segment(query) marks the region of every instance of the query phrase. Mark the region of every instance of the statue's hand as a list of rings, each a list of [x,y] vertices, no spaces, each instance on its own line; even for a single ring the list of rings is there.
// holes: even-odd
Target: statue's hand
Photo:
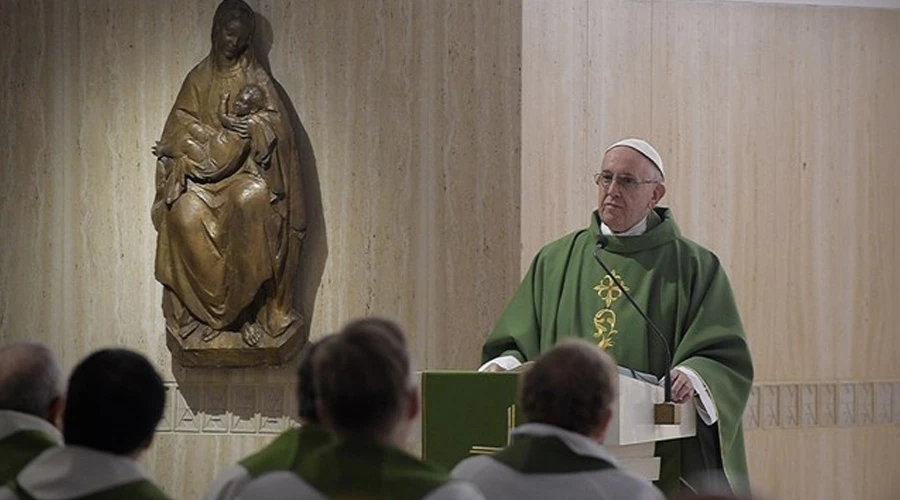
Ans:
[[[161,156],[160,151],[160,144],[158,140],[157,142],[155,142],[151,149],[152,154],[157,158]]]
[[[245,139],[249,138],[249,133],[247,119],[233,115],[228,113],[228,105],[230,97],[230,93],[225,93],[220,100],[217,111],[220,122],[225,129],[238,133],[241,138]]]
[[[241,138],[245,139],[249,138],[249,131],[247,119],[228,114],[226,114],[219,118],[225,128],[234,132],[238,133]]]

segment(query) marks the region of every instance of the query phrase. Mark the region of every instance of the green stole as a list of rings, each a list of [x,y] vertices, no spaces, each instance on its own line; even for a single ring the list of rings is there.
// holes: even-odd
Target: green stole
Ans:
[[[67,498],[67,500],[172,500],[160,489],[148,480],[141,480],[83,496]],[[17,482],[13,481],[9,485],[13,493],[21,500],[41,500],[27,494]]]
[[[291,429],[281,434],[267,446],[256,453],[247,457],[239,462],[248,472],[251,478],[255,478],[267,472],[292,470],[298,465],[299,461],[315,450],[333,442],[333,437],[323,426],[309,424],[302,427]]]
[[[648,229],[642,236],[611,237],[601,257],[652,319],[673,349],[673,366],[681,365],[695,370],[706,383],[714,399],[720,420],[710,427],[697,420],[698,437],[658,443],[656,455],[662,458],[659,487],[669,495],[679,492],[679,475],[689,480],[696,474],[723,467],[733,488],[744,491],[749,486],[741,420],[751,387],[753,371],[749,350],[728,277],[714,254],[682,236],[669,209],[656,207],[648,216]],[[535,258],[522,283],[483,346],[483,363],[500,355],[512,355],[523,361],[532,361],[565,337],[581,337],[596,343],[612,354],[620,365],[659,376],[665,375],[665,348],[596,261],[593,254],[600,231],[600,218],[594,211],[590,227],[568,235],[545,246]]]
[[[334,443],[318,450],[302,461],[295,471],[302,479],[331,499],[339,500],[364,498],[368,500],[418,500],[451,480],[448,472],[435,465],[424,462],[402,451],[362,438],[350,438],[344,441]]]
[[[0,440],[0,486],[14,479],[19,472],[32,460],[46,450],[59,444],[45,433],[37,430],[24,430],[12,434]]]
[[[615,468],[613,464],[601,458],[580,455],[571,450],[565,443],[555,436],[520,436],[511,445],[493,455],[493,459],[523,474],[563,474],[581,472],[597,471]]]

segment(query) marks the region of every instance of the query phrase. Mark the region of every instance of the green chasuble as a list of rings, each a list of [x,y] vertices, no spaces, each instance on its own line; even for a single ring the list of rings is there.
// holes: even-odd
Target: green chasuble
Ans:
[[[300,428],[291,429],[283,433],[267,446],[256,453],[242,460],[239,464],[247,470],[250,477],[255,478],[267,472],[275,471],[292,470],[298,465],[299,461],[313,451],[328,444],[332,441],[332,436],[323,426],[308,424]]]
[[[16,432],[0,440],[0,486],[12,480],[27,464],[44,451],[52,447],[58,446],[58,443],[45,433],[37,430],[26,430]]]
[[[732,487],[741,492],[749,488],[741,419],[751,389],[753,369],[749,350],[728,278],[715,254],[682,236],[669,209],[658,207],[649,214],[647,231],[640,236],[611,237],[601,257],[658,327],[673,349],[673,365],[693,369],[706,383],[718,412],[718,421],[710,427],[697,418],[697,437],[658,443],[656,453],[661,459],[659,487],[670,496],[679,490],[679,476],[689,481],[705,470],[723,469]],[[502,355],[513,355],[521,361],[532,361],[562,339],[575,336],[591,340],[612,354],[620,365],[661,377],[665,375],[665,348],[597,262],[593,254],[600,231],[600,218],[595,210],[589,228],[577,231],[545,246],[535,258],[525,278],[484,345],[483,362]]]
[[[134,482],[93,493],[84,496],[70,497],[66,497],[67,500],[172,500],[165,493],[154,484],[148,480]],[[15,482],[11,482],[9,486],[13,493],[21,500],[43,500],[40,498],[31,496]]]
[[[319,449],[302,462],[295,470],[299,477],[333,500],[364,498],[368,500],[419,500],[451,480],[448,472],[437,466],[420,460],[402,451],[360,438],[351,438]]]

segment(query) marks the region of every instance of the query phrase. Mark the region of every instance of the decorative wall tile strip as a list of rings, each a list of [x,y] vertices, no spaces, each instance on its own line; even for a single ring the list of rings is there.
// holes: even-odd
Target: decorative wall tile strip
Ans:
[[[267,434],[275,434],[283,432],[287,427],[287,422],[291,418],[287,416],[285,395],[288,391],[288,386],[272,384],[262,386],[260,390],[260,398],[261,419],[260,432]]]
[[[753,386],[743,418],[744,431],[778,429],[829,427],[857,427],[900,424],[900,380],[821,383],[766,383]],[[167,408],[158,427],[158,433],[226,434],[245,435],[274,435],[297,425],[293,383],[250,383],[192,382],[181,385],[171,381],[167,385]]]
[[[892,381],[892,423],[896,424],[900,424],[900,381]]]
[[[760,392],[759,387],[752,387],[746,410],[743,416],[743,425],[745,430],[753,430],[759,428],[760,424],[759,401],[759,394]]]
[[[778,403],[779,387],[774,385],[760,386],[760,401],[761,407],[760,411],[761,425],[762,428],[772,428],[778,426],[779,416]]]
[[[202,432],[209,433],[223,433],[228,431],[228,403],[227,398],[228,390],[227,386],[220,384],[210,384],[204,389],[205,402],[204,411],[202,419]]]
[[[817,386],[813,384],[804,384],[799,386],[799,396],[800,426],[806,428],[816,426],[818,421],[817,414]]]
[[[260,415],[256,409],[259,408],[257,396],[257,387],[250,385],[235,385],[231,387],[231,405],[229,431],[233,433],[246,434],[253,434],[259,432]]]
[[[837,421],[835,388],[835,384],[820,384],[817,386],[818,422],[818,426],[832,426],[836,425]]]
[[[799,426],[798,409],[798,385],[789,384],[778,386],[779,398],[778,396],[779,412],[779,420],[782,427],[791,428]]]
[[[875,424],[886,424],[891,422],[892,400],[892,388],[890,383],[884,382],[877,382],[875,386],[874,404],[875,410]]]
[[[849,427],[854,425],[856,420],[856,412],[854,384],[850,383],[839,383],[837,386],[838,410],[838,421],[837,423],[839,427]]]

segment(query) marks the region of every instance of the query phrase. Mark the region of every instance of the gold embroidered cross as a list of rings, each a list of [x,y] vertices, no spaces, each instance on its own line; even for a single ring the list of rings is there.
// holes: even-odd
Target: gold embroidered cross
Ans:
[[[607,308],[623,294],[622,290],[618,287],[610,276],[604,276],[599,285],[598,285],[593,288],[604,302]],[[622,282],[622,277],[613,269],[613,274],[619,282]],[[630,291],[629,287],[623,283],[622,285],[626,291]]]

